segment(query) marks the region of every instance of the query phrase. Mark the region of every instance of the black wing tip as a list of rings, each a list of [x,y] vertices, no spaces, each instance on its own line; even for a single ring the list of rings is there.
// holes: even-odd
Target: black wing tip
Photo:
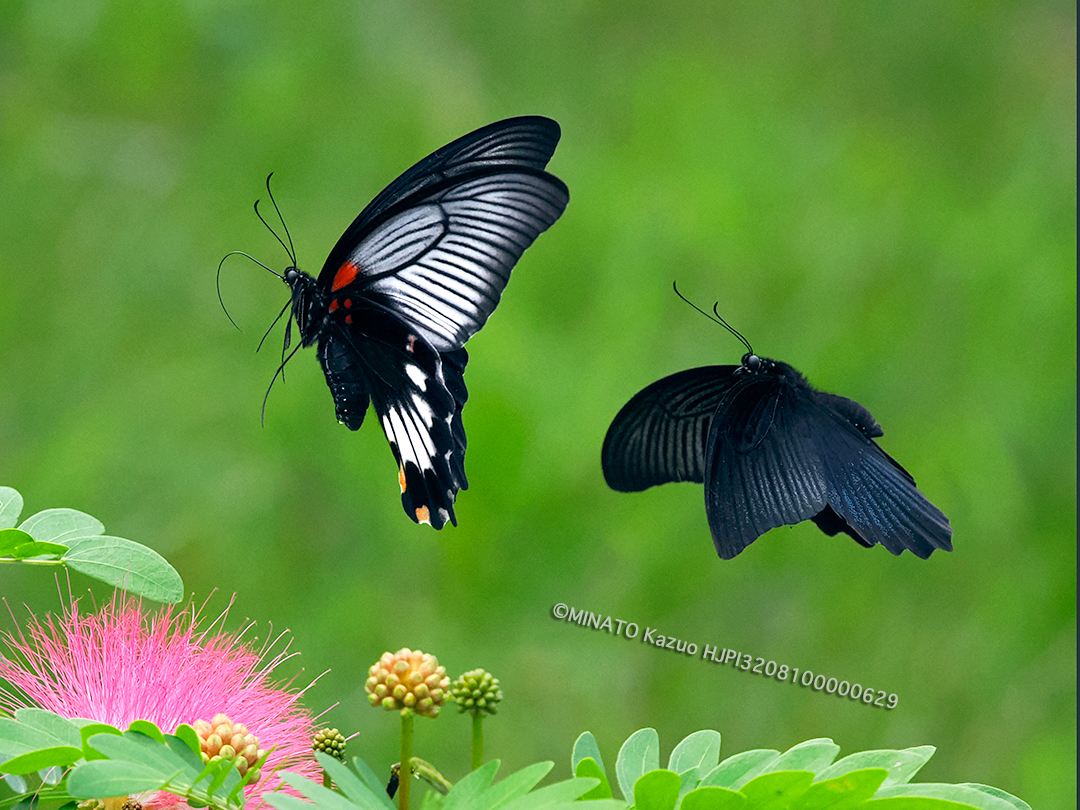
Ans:
[[[561,128],[558,122],[549,117],[537,114],[527,114],[518,116],[513,116],[493,122],[480,130],[494,130],[513,127],[528,127],[544,131],[545,135],[557,142],[561,136]]]

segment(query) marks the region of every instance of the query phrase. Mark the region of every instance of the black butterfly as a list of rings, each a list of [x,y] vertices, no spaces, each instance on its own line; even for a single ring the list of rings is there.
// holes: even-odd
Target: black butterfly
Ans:
[[[457,492],[468,487],[464,466],[466,438],[460,414],[468,396],[463,376],[468,356],[463,344],[484,325],[498,303],[514,265],[534,239],[557,220],[570,200],[565,184],[544,170],[561,136],[557,122],[541,117],[520,117],[497,122],[477,130],[432,153],[397,178],[361,212],[333,247],[317,279],[299,270],[291,244],[287,248],[292,264],[281,276],[291,289],[291,312],[299,328],[302,347],[318,343],[317,354],[335,402],[337,419],[354,431],[360,427],[371,401],[398,463],[402,503],[409,518],[441,529],[447,520],[457,525],[453,507]],[[290,343],[287,321],[285,347]]]
[[[733,329],[748,350],[739,366],[709,366],[682,371],[653,383],[634,396],[614,418],[602,448],[602,468],[609,487],[621,492],[639,491],[658,484],[677,481],[704,482],[706,514],[718,556],[730,560],[769,529],[812,519],[829,537],[843,531],[867,548],[880,543],[896,556],[906,548],[924,560],[936,549],[952,550],[949,519],[919,492],[911,475],[873,441],[884,432],[870,413],[853,400],[815,390],[797,370],[785,363],[756,356],[749,344]]]

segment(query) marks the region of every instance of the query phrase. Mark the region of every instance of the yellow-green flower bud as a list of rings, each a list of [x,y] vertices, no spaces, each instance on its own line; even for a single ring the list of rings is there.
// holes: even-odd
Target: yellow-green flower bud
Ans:
[[[315,752],[321,751],[330,755],[342,762],[346,762],[345,753],[346,739],[337,728],[326,728],[316,733],[313,739],[312,747]]]
[[[502,700],[502,693],[499,687],[499,680],[483,669],[476,669],[465,673],[455,680],[451,688],[451,695],[462,713],[467,711],[477,715],[483,712],[490,714],[496,714],[496,704]]]
[[[393,654],[387,652],[370,668],[366,686],[370,703],[389,710],[412,711],[423,716],[435,717],[445,701],[450,681],[445,672],[445,667],[439,665],[436,658],[432,655],[404,648]]]

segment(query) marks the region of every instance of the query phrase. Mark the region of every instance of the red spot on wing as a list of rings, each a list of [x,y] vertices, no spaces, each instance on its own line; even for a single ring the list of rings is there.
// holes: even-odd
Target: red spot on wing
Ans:
[[[352,307],[352,303],[351,299],[345,299],[343,304],[345,308],[350,308]]]
[[[351,325],[353,321],[352,319],[352,315],[350,314],[345,316],[345,323]]]
[[[359,267],[354,263],[347,261],[340,267],[335,275],[332,286],[332,291],[338,290],[352,283],[356,278],[359,272]]]
[[[331,313],[338,309],[338,300],[334,299],[329,303],[328,309]]]

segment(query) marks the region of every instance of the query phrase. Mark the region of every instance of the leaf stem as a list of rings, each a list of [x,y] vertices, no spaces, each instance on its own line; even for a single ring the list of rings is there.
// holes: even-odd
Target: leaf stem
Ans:
[[[482,712],[474,712],[472,720],[471,761],[472,770],[478,769],[483,763],[483,745],[482,716]]]
[[[402,714],[400,758],[400,767],[398,797],[399,801],[398,806],[400,810],[408,810],[412,777],[412,767],[411,763],[412,755],[413,731],[414,713],[409,709],[403,709]]]

